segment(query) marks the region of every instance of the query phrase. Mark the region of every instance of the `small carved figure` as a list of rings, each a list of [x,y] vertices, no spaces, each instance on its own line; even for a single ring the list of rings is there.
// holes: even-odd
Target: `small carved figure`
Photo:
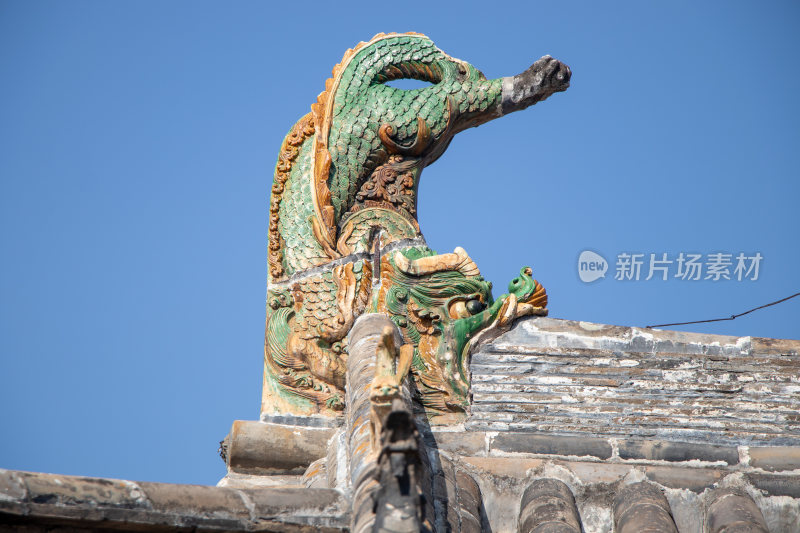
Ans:
[[[509,286],[509,292],[494,301],[489,284],[463,249],[439,256],[425,245],[417,220],[417,193],[421,170],[442,155],[455,134],[543,100],[569,86],[571,71],[562,63],[546,55],[518,76],[489,80],[472,65],[444,54],[423,34],[381,34],[347,51],[309,113],[296,122],[282,144],[273,180],[269,226],[269,258],[263,413],[335,416],[344,406],[346,334],[356,317],[365,312],[386,312],[400,329],[410,355],[410,370],[419,400],[432,418],[465,412],[469,402],[468,356],[470,345],[526,314],[546,314],[546,294],[526,267]],[[386,84],[402,77],[431,82],[429,87],[404,91]]]
[[[415,347],[411,344],[406,344],[396,349],[394,341],[394,330],[387,326],[382,333],[381,340],[377,348],[375,375],[370,387],[370,400],[371,442],[373,450],[378,449],[380,437],[383,430],[382,423],[386,418],[393,407],[393,401],[401,399],[400,391],[403,382],[409,371]]]

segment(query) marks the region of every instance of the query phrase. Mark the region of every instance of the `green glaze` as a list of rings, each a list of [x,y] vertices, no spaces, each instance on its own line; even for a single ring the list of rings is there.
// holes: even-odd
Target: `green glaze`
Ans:
[[[466,412],[469,400],[468,356],[470,345],[478,336],[507,325],[516,315],[545,313],[546,296],[527,269],[509,285],[509,292],[494,301],[490,283],[484,280],[466,253],[438,255],[424,245],[417,219],[417,193],[422,170],[441,156],[456,133],[535,103],[568,86],[569,69],[551,58],[543,58],[518,77],[487,80],[478,69],[439,50],[427,37],[417,34],[381,34],[347,52],[309,114],[298,121],[284,140],[274,174],[270,211],[269,260],[263,413],[335,416],[343,407],[347,353],[346,334],[357,316],[368,311],[388,313],[414,351],[411,371],[421,405],[431,413]],[[413,78],[429,82],[429,86],[409,91],[390,86],[392,79]],[[405,258],[400,265],[391,251],[378,262],[369,255],[390,243]]]
[[[412,368],[421,404],[433,414],[448,412],[466,413],[469,402],[469,342],[479,333],[497,321],[511,294],[517,302],[528,302],[539,292],[544,293],[543,289],[530,275],[530,269],[526,266],[509,285],[509,292],[494,300],[491,292],[492,284],[479,275],[468,276],[454,270],[446,270],[420,276],[410,275],[397,268],[395,259],[391,256],[382,264],[382,287],[373,303],[373,311],[386,313],[399,328],[406,342],[415,346]],[[407,248],[400,253],[411,259],[437,255],[427,247]],[[459,303],[465,304],[460,314],[457,309]],[[540,310],[537,314],[544,314],[544,308]]]
[[[333,119],[329,141],[329,148],[333,162],[330,186],[333,204],[337,218],[342,216],[353,204],[358,187],[376,161],[381,162],[383,147],[377,131],[382,124],[390,124],[396,132],[394,138],[402,145],[411,144],[417,132],[417,121],[420,116],[430,129],[433,138],[447,142],[450,138],[443,138],[450,118],[447,101],[449,96],[455,105],[452,127],[457,127],[476,115],[499,106],[501,91],[501,79],[488,80],[473,66],[450,57],[439,50],[426,36],[398,36],[381,40],[359,51],[344,71],[335,99]],[[409,74],[401,76],[439,82],[426,88],[407,90],[392,87],[384,82],[399,75],[400,68]],[[427,163],[420,157],[418,171]]]

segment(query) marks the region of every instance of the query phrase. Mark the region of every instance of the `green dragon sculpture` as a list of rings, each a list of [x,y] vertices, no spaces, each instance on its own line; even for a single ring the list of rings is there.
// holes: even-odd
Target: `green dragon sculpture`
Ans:
[[[494,301],[490,284],[462,248],[441,256],[426,246],[416,218],[418,184],[422,169],[440,157],[456,133],[533,104],[568,88],[571,71],[562,63],[546,55],[518,76],[489,80],[472,65],[444,54],[424,34],[380,34],[346,52],[311,111],[294,125],[282,144],[273,180],[269,221],[267,314],[262,415],[280,414],[337,416],[344,406],[346,337],[356,318],[367,311],[388,314],[413,350],[410,370],[419,402],[432,419],[447,420],[466,412],[469,404],[468,349],[482,337],[507,326],[518,316],[546,313],[547,294],[526,266],[509,286],[509,292]],[[431,82],[427,87],[407,91],[386,84],[401,77]]]

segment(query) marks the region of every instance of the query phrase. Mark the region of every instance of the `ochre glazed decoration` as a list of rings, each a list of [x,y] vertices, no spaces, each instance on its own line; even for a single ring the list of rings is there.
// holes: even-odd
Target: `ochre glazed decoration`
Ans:
[[[263,414],[336,416],[344,407],[345,370],[348,351],[346,337],[356,318],[367,311],[387,314],[403,334],[402,361],[408,363],[417,402],[432,420],[446,420],[467,410],[469,403],[468,357],[472,345],[506,327],[518,316],[546,314],[546,294],[526,266],[497,300],[492,297],[490,285],[463,249],[440,255],[426,246],[417,221],[417,190],[422,169],[440,157],[456,133],[533,104],[569,87],[570,68],[546,55],[520,75],[489,80],[472,65],[444,54],[424,34],[380,34],[346,52],[310,112],[294,125],[281,146],[272,187],[269,227],[269,257]],[[405,91],[386,83],[408,77],[431,83],[427,87]]]

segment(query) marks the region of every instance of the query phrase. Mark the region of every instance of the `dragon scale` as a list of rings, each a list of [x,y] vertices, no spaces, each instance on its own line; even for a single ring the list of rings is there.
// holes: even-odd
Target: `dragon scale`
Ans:
[[[569,87],[570,68],[546,55],[519,76],[488,80],[474,66],[443,53],[423,34],[381,34],[347,51],[310,111],[294,125],[281,146],[273,180],[269,222],[267,320],[262,415],[281,414],[336,416],[344,407],[346,335],[356,318],[364,312],[384,312],[397,325],[412,356],[411,370],[418,400],[431,418],[443,419],[465,413],[469,402],[468,356],[471,345],[526,314],[546,314],[546,294],[526,266],[509,286],[509,292],[495,300],[476,265],[462,249],[441,256],[426,246],[417,221],[417,190],[422,169],[441,156],[456,133],[533,104]],[[431,83],[421,89],[403,90],[386,83],[408,77]]]

